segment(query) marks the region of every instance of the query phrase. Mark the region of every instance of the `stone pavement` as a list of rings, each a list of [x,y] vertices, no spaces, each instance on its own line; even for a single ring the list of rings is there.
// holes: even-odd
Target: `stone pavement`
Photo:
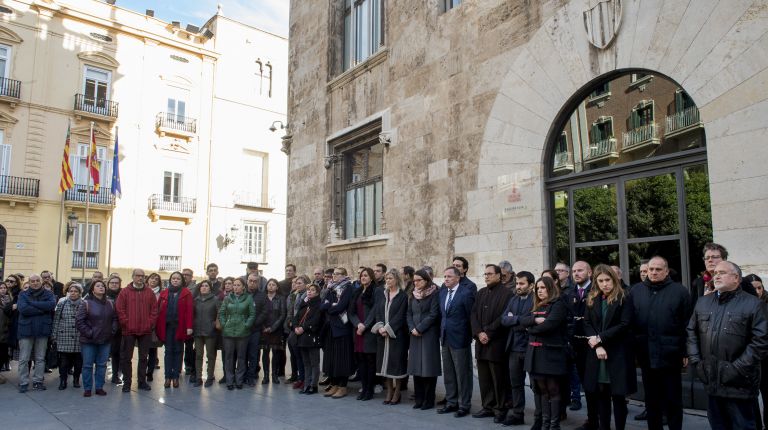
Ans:
[[[288,385],[257,385],[254,389],[246,386],[243,390],[227,391],[224,385],[215,384],[210,388],[196,388],[185,382],[177,389],[163,389],[162,370],[158,371],[150,392],[139,391],[134,387],[130,393],[122,393],[119,387],[108,383],[105,388],[109,392],[106,397],[83,398],[81,389],[70,388],[58,392],[58,372],[46,376],[47,391],[30,391],[24,394],[17,393],[17,373],[14,365],[14,371],[3,373],[9,382],[0,386],[0,420],[3,429],[34,429],[38,430],[69,429],[162,429],[175,428],[187,430],[208,429],[347,429],[354,428],[398,430],[415,429],[503,429],[490,418],[476,419],[470,416],[458,419],[450,415],[437,415],[434,410],[423,411],[412,409],[413,401],[405,395],[400,405],[386,406],[381,404],[382,394],[370,401],[362,402],[355,400],[356,393],[343,399],[324,398],[321,394],[309,396],[299,394]],[[709,427],[705,417],[685,414],[685,429],[703,429]],[[569,412],[569,417],[563,424],[563,429],[573,429],[582,423],[587,412],[583,409],[577,412]],[[627,429],[645,429],[644,423],[631,420],[641,409],[637,403],[631,403]],[[513,427],[528,430],[532,415],[532,400],[528,389],[526,426]],[[475,385],[473,411],[479,410],[479,389]],[[438,398],[442,398],[442,381],[438,381]],[[360,383],[350,383],[355,392]]]

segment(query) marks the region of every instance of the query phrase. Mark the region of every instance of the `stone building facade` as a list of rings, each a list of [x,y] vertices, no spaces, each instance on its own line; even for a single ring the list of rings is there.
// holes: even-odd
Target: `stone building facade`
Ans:
[[[578,243],[561,259],[554,248],[553,160],[559,138],[572,111],[601,83],[612,79],[632,79],[631,73],[662,77],[671,83],[656,106],[661,123],[678,88],[696,102],[707,144],[683,155],[708,171],[712,239],[725,245],[746,272],[768,273],[768,192],[765,166],[768,104],[768,4],[760,0],[705,0],[693,2],[677,0],[569,0],[468,0],[454,6],[453,2],[333,1],[323,4],[292,0],[290,20],[289,120],[291,127],[288,200],[287,259],[301,266],[342,265],[349,268],[375,264],[445,267],[456,254],[470,259],[469,275],[478,279],[483,265],[508,258],[516,268],[538,272],[559,260],[579,257]],[[598,18],[589,11],[604,7],[613,7],[615,20],[601,23],[609,40],[604,44],[587,28]],[[682,260],[700,260],[698,250],[677,233]],[[680,263],[681,279],[689,281],[696,276],[696,263]],[[646,166],[643,159],[611,171],[616,175],[638,171]],[[617,263],[634,264],[626,250],[617,253]],[[381,24],[380,30],[360,21],[357,12]],[[601,177],[597,169],[594,176],[574,175],[573,180],[595,181]],[[672,169],[682,168],[661,155],[657,161]],[[625,235],[621,246],[632,246],[632,238]]]

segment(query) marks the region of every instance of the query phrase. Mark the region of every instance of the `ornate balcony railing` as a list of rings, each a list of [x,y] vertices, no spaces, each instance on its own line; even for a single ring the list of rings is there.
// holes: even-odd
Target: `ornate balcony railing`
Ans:
[[[4,194],[28,197],[39,197],[39,179],[18,177],[2,175],[0,178],[0,194]]]
[[[181,271],[181,256],[159,255],[159,271]]]
[[[180,132],[193,134],[196,133],[196,119],[177,115],[170,113],[162,112],[157,114],[156,119],[156,126],[158,129],[162,128]]]
[[[65,200],[68,201],[86,202],[86,198],[89,198],[90,204],[107,205],[114,205],[114,197],[111,193],[111,189],[107,187],[101,186],[97,192],[94,192],[94,186],[89,187],[85,185],[75,184],[74,187],[65,192]],[[90,189],[90,193],[86,191]]]
[[[595,142],[590,145],[589,152],[586,157],[585,156],[586,161],[590,161],[607,156],[613,155],[617,156],[616,151],[616,139],[614,138],[607,139]]]
[[[0,96],[9,97],[19,99],[20,97],[21,81],[5,78],[0,78]]]
[[[82,94],[76,94],[74,108],[77,111],[104,116],[106,117],[117,118],[118,114],[118,103],[116,102],[105,99],[98,99]]]
[[[566,168],[573,165],[573,158],[571,152],[559,152],[555,154],[554,161],[554,169]]]
[[[700,124],[700,116],[698,108],[694,106],[688,108],[670,115],[666,117],[666,125],[665,134],[670,134],[694,125]]]
[[[658,144],[658,128],[655,123],[652,123],[635,128],[623,134],[623,140],[622,149],[624,150],[654,141]]]
[[[196,199],[194,198],[183,197],[159,194],[154,194],[149,197],[149,210],[154,211],[159,210],[164,211],[186,213],[196,213]]]
[[[85,262],[85,269],[98,269],[99,253],[97,252],[87,252],[85,259],[83,257],[84,252],[80,251],[73,251],[72,268],[77,269],[82,269]]]

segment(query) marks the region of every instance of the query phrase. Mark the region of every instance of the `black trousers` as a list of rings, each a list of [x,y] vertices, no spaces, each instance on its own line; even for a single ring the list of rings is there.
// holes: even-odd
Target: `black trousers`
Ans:
[[[363,394],[373,394],[375,385],[376,375],[376,353],[355,353],[356,361],[358,365],[358,375],[361,381],[363,392]]]
[[[575,362],[579,379],[582,385],[585,378],[586,362],[588,354],[595,354],[584,339],[575,339],[573,346],[575,354]],[[597,393],[593,393],[585,392],[585,395],[587,407],[587,421],[590,426],[594,428],[599,421],[598,416],[599,405],[598,404]]]
[[[647,425],[649,430],[663,430],[662,421],[662,412],[666,412],[669,430],[681,430],[683,418],[682,403],[682,383],[679,367],[669,367],[656,369],[642,368],[642,378],[644,387],[647,415]]]
[[[72,370],[73,374],[73,380],[78,380],[80,377],[83,365],[82,356],[80,352],[60,352],[58,354],[59,364],[58,362],[60,380],[65,381],[68,379],[69,371]]]
[[[606,384],[601,384],[597,396],[598,400],[599,430],[611,430],[611,415],[613,406],[613,414],[615,422],[615,430],[624,430],[625,428],[628,411],[625,396],[615,396],[611,395],[610,385]]]
[[[121,371],[121,363],[120,356],[122,341],[122,336],[118,334],[113,336],[111,340],[110,352],[112,375],[113,379],[120,377]]]
[[[505,403],[507,396],[507,387],[509,379],[508,372],[508,363],[504,362],[494,362],[478,358],[477,363],[479,386],[481,394],[481,400],[483,409],[492,410],[496,416],[505,416],[507,411]]]
[[[190,338],[184,342],[184,356],[183,360],[186,374],[195,376],[196,372],[195,366],[196,364],[196,355],[194,349],[194,338]]]
[[[421,377],[413,375],[414,383],[414,390],[415,404],[424,407],[434,407],[435,403],[435,392],[437,380],[437,377]]]
[[[511,415],[515,418],[523,418],[525,406],[525,370],[524,365],[526,352],[518,352],[512,351],[509,355],[509,377],[511,388]]]
[[[124,377],[124,381],[127,386],[131,386],[132,376],[132,360],[134,347],[138,345],[138,357],[137,380],[139,384],[146,382],[146,375],[148,359],[148,351],[152,341],[152,334],[146,334],[144,335],[126,335],[122,336],[121,351],[120,349],[121,369]]]

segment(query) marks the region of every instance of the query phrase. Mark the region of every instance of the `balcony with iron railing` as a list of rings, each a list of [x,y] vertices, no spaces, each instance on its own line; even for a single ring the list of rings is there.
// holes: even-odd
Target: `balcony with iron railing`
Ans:
[[[165,112],[161,112],[156,115],[156,130],[161,136],[170,135],[178,136],[184,138],[191,139],[196,133],[197,121],[196,119]]]
[[[83,251],[73,251],[72,258],[72,269],[82,269],[85,262],[85,269],[98,269],[99,253],[97,252],[87,252],[85,259],[83,257]]]
[[[75,184],[73,187],[65,192],[65,201],[69,205],[84,207],[87,199],[91,207],[98,208],[104,208],[111,209],[115,204],[115,197],[111,193],[111,188],[102,186],[96,192],[93,184],[89,187],[85,185]]]
[[[666,121],[665,136],[669,137],[674,135],[681,134],[694,129],[702,127],[703,125],[700,119],[700,114],[698,108],[693,106],[677,112],[666,117]]]
[[[0,175],[0,198],[13,196],[22,198],[22,200],[28,200],[32,199],[36,200],[39,196],[39,180],[37,179],[11,176],[4,175]]]
[[[555,172],[570,172],[574,170],[573,155],[569,152],[556,152],[554,157],[553,170]]]
[[[196,198],[159,194],[152,194],[148,200],[148,206],[149,214],[153,221],[157,221],[161,218],[180,219],[189,224],[196,211]]]
[[[181,256],[161,255],[159,257],[159,271],[167,271],[171,272],[174,271],[181,271]]]
[[[596,163],[600,161],[618,158],[617,148],[617,143],[615,138],[610,138],[590,143],[589,151],[585,157],[585,163]]]
[[[660,145],[658,126],[652,122],[651,123],[638,127],[623,133],[622,152],[628,152],[643,148]]]
[[[118,113],[118,104],[117,102],[105,99],[97,99],[93,97],[82,94],[76,94],[75,97],[74,110],[79,115],[95,119],[104,120],[111,122],[117,119]]]
[[[10,102],[14,106],[19,101],[20,97],[21,81],[5,78],[0,78],[0,100],[4,100]]]

